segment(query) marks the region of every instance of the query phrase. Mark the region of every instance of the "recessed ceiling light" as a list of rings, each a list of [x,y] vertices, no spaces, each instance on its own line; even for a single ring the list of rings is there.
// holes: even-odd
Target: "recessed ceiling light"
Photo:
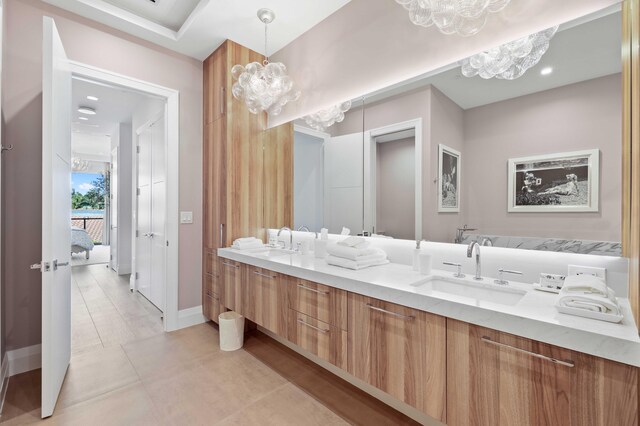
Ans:
[[[90,95],[86,97],[89,100],[94,101],[98,101],[99,99],[99,98],[95,96]]]
[[[78,112],[88,115],[96,115],[96,113],[95,109],[88,107],[82,106],[78,108]]]
[[[85,121],[90,120],[86,117],[78,117],[79,120],[81,120]]]
[[[553,68],[551,67],[544,67],[540,72],[540,74],[544,76],[547,75],[551,74],[553,72]]]

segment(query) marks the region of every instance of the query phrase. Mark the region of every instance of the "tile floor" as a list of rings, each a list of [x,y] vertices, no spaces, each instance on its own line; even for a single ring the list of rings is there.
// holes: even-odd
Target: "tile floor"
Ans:
[[[82,323],[83,327],[77,334],[74,330],[74,347],[72,359],[54,416],[43,422],[39,419],[40,371],[34,371],[12,377],[0,422],[7,425],[42,423],[73,425],[340,425],[346,424],[381,425],[417,424],[409,419],[261,333],[255,332],[247,336],[244,349],[233,352],[220,351],[217,325],[207,323],[170,333],[158,332],[154,319],[158,314],[139,297],[128,292],[128,285],[103,267],[83,267],[82,271],[73,270],[77,290],[74,294],[74,325]]]

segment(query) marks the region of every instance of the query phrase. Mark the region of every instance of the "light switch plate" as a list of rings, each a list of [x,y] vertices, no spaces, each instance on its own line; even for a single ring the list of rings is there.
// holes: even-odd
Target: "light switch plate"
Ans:
[[[606,268],[592,267],[583,266],[575,265],[568,265],[568,275],[590,275],[595,276],[601,279],[606,282]]]
[[[180,223],[183,224],[192,224],[193,222],[193,212],[187,211],[184,211],[180,212]]]

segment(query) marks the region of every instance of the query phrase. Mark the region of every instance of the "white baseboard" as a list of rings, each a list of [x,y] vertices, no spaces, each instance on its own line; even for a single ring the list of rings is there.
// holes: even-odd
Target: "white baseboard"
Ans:
[[[4,403],[8,387],[9,381],[9,362],[7,353],[6,352],[1,362],[0,371],[0,415],[2,412],[4,407]]]
[[[19,374],[37,369],[41,367],[41,344],[31,346],[9,351],[6,353],[8,360],[9,376],[13,376]]]
[[[203,308],[202,305],[178,311],[178,329],[186,328],[189,327],[206,322],[206,319],[203,314]]]

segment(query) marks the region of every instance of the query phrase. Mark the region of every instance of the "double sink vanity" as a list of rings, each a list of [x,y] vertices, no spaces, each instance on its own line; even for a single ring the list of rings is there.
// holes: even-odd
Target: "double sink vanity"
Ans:
[[[324,260],[282,249],[265,247],[255,250],[220,249],[207,258],[205,314],[215,321],[221,310],[234,310],[277,337],[288,341],[304,352],[312,354],[427,415],[448,425],[484,424],[631,425],[637,422],[637,368],[640,364],[640,342],[632,319],[627,319],[620,325],[557,314],[553,306],[555,295],[532,290],[531,285],[517,282],[501,285],[488,278],[478,283],[472,276],[455,278],[455,271],[433,270],[430,276],[421,275],[408,265],[395,263],[354,271],[328,265]],[[621,299],[626,318],[631,318],[627,299]]]

